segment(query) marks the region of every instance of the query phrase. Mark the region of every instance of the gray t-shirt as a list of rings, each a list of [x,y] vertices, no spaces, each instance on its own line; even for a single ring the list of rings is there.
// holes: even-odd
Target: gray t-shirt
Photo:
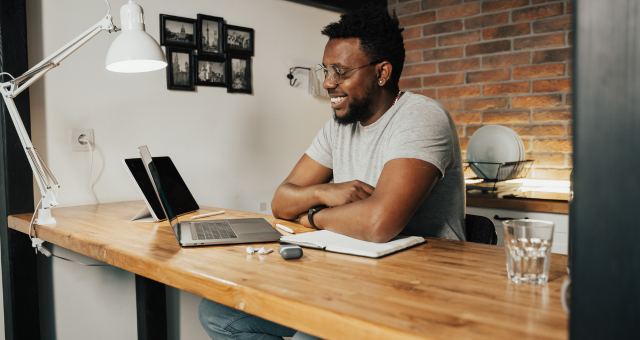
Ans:
[[[353,125],[339,125],[332,118],[317,135],[306,153],[310,157],[327,168],[333,169],[334,183],[340,183],[357,180],[375,187],[386,162],[394,159],[405,158],[419,159],[432,164],[439,169],[442,175],[403,230],[404,233],[458,240],[465,240],[464,218],[465,214],[465,185],[462,166],[460,145],[455,125],[448,111],[438,102],[422,95],[406,92],[380,119],[368,126],[362,126],[359,122]]]

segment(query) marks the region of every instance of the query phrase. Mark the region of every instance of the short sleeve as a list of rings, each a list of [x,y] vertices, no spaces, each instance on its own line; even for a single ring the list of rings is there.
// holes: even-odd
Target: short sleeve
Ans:
[[[314,160],[324,166],[330,169],[333,169],[333,148],[332,121],[328,121],[324,126],[318,133],[314,139],[310,147],[307,149],[306,154]]]
[[[441,171],[441,180],[445,174],[445,170],[452,160],[453,141],[452,130],[447,113],[435,103],[422,102],[404,110],[402,119],[397,119],[393,127],[384,162],[401,158],[410,158],[423,160],[434,165]]]

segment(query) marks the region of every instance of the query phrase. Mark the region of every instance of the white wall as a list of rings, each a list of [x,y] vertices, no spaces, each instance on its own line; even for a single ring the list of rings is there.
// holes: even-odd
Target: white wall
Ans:
[[[326,40],[320,33],[322,27],[338,19],[339,14],[280,0],[139,0],[145,11],[147,32],[159,41],[159,13],[195,18],[198,13],[222,17],[230,24],[255,28],[255,51],[252,65],[254,95],[228,94],[224,88],[198,87],[196,92],[167,91],[164,71],[141,74],[119,74],[106,71],[104,64],[107,50],[117,34],[101,33],[30,88],[33,140],[61,184],[59,198],[60,206],[93,204],[85,188],[89,163],[89,152],[70,152],[70,130],[75,127],[94,128],[96,149],[94,168],[95,191],[101,203],[141,199],[121,163],[124,158],[138,157],[137,146],[148,145],[154,156],[170,155],[199,204],[258,212],[260,202],[266,202],[268,209],[275,189],[302,155],[319,129],[332,116],[328,100],[307,95],[307,75],[299,74],[300,87],[291,88],[286,75],[290,66],[311,66],[320,62]],[[84,267],[56,260],[40,259],[39,270],[42,330],[46,339],[136,339],[134,275],[116,268]],[[35,64],[97,22],[106,12],[106,4],[100,0],[34,0],[27,2],[29,64]],[[170,290],[169,294],[171,339],[208,339],[196,319],[199,298],[187,293]],[[119,9],[125,0],[111,0],[115,25],[120,26]],[[56,246],[53,252],[90,260]]]

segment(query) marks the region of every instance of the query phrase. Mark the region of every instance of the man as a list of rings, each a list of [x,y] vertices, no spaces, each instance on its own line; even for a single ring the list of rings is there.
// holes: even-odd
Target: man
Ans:
[[[272,204],[273,216],[284,219],[299,219],[300,223],[310,228],[324,229],[371,242],[387,242],[402,232],[407,234],[465,240],[464,223],[465,197],[460,147],[456,128],[447,110],[436,101],[410,92],[400,93],[398,85],[405,57],[402,32],[395,14],[391,17],[384,7],[365,6],[359,11],[342,15],[339,22],[328,25],[322,33],[329,37],[321,64],[317,69],[324,78],[324,87],[330,95],[335,117],[325,125],[289,175],[276,191]],[[296,331],[222,305],[203,299],[200,308],[201,323],[213,339],[279,339],[283,336],[292,336]],[[298,332],[293,339],[314,338]]]

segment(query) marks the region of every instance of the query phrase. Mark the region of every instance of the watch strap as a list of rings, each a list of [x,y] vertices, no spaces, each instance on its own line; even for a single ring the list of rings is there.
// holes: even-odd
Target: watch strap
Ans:
[[[313,215],[318,212],[328,207],[324,205],[319,205],[317,206],[312,207],[309,209],[308,218],[309,222],[311,225],[313,227],[317,229],[317,228],[313,220]]]

